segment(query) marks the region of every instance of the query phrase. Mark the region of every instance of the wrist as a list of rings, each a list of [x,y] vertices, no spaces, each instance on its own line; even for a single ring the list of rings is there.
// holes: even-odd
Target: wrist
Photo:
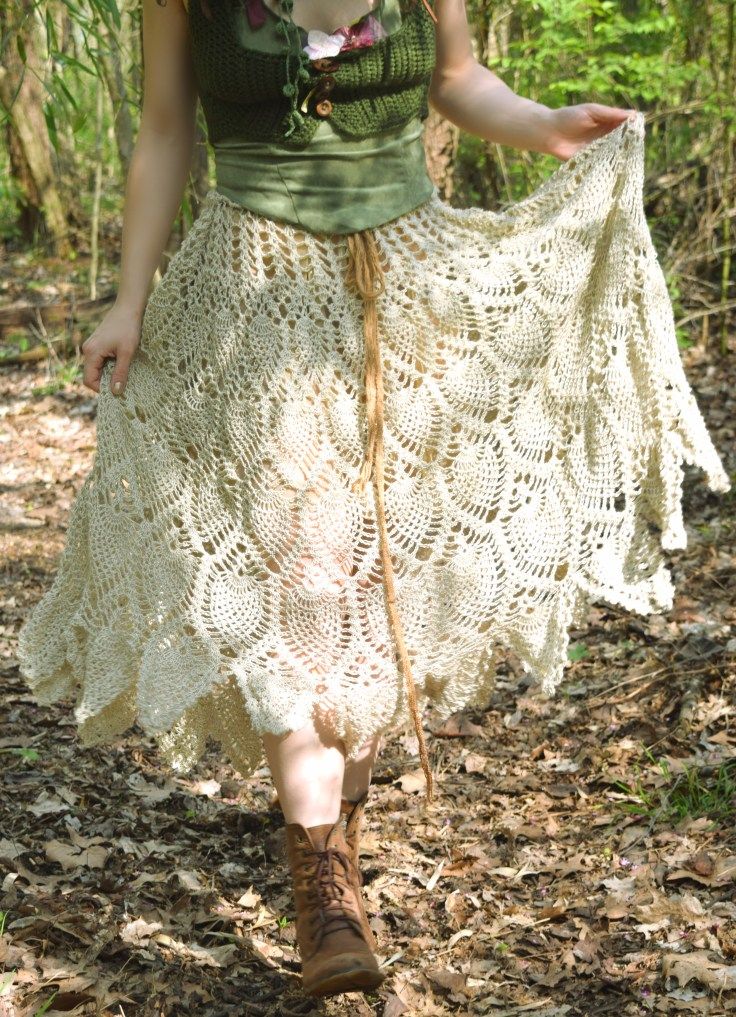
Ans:
[[[147,299],[134,299],[118,294],[112,308],[116,314],[131,321],[140,322],[143,316]]]
[[[536,129],[536,143],[534,147],[541,153],[556,156],[559,139],[559,132],[557,120],[557,110],[540,103],[535,103],[535,108],[532,120]]]

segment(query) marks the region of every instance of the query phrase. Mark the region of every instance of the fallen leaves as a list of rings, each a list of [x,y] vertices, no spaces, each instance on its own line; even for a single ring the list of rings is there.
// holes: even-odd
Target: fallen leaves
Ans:
[[[0,738],[2,794],[0,1007],[12,1005],[13,1017],[45,1011],[104,1017],[185,1017],[188,1013],[378,1017],[597,1017],[610,1011],[622,1016],[732,1013],[736,1005],[736,842],[732,824],[715,824],[709,816],[662,821],[646,810],[669,786],[659,760],[677,777],[693,762],[706,774],[736,756],[734,676],[726,661],[727,629],[736,619],[736,583],[727,567],[732,530],[718,518],[719,505],[691,489],[691,545],[672,556],[689,589],[678,593],[672,613],[642,617],[601,605],[590,608],[586,659],[571,663],[562,696],[541,699],[511,653],[500,657],[496,686],[485,708],[432,719],[430,749],[442,795],[439,805],[424,811],[425,783],[413,732],[390,737],[377,766],[360,844],[366,904],[388,976],[378,993],[310,1004],[301,993],[291,891],[286,876],[282,816],[269,806],[273,789],[265,768],[242,780],[214,745],[190,775],[170,774],[138,731],[117,745],[80,750],[67,708],[38,708],[19,680],[12,655],[16,627],[46,582],[62,546],[64,515],[93,450],[94,403],[81,396],[32,398],[26,375],[8,375],[4,384],[19,389],[7,402],[17,438],[18,457],[6,514],[13,527],[0,533],[9,584],[0,601],[7,621],[0,629],[5,737]],[[688,714],[692,735],[678,739],[674,725],[695,665],[704,669]],[[720,530],[716,557],[698,539],[700,521]],[[37,524],[23,526],[27,501]],[[79,410],[65,440],[69,408]]]
[[[426,779],[422,770],[420,769],[406,772],[399,777],[398,782],[401,788],[404,793],[414,793],[426,787]]]
[[[462,762],[466,773],[483,773],[490,762],[487,757],[476,753],[471,752],[463,757]]]

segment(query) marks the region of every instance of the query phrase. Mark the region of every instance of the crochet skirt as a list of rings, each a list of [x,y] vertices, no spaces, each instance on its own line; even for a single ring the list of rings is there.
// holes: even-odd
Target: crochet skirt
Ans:
[[[97,406],[96,458],[70,510],[66,542],[53,583],[25,621],[18,640],[21,671],[40,704],[72,697],[82,744],[107,742],[137,722],[176,769],[189,769],[212,737],[244,776],[262,762],[261,732],[285,733],[318,718],[343,739],[350,759],[370,736],[404,726],[413,704],[447,714],[489,702],[497,647],[514,651],[542,695],[552,695],[564,676],[571,626],[583,623],[590,601],[601,600],[644,615],[671,607],[674,587],[662,551],[687,546],[681,508],[683,462],[699,466],[713,491],[729,491],[729,482],[682,368],[668,293],[642,206],[645,125],[640,114],[578,152],[526,198],[500,210],[455,209],[435,196],[412,212],[370,231],[370,246],[261,218],[213,190],[147,304],[124,395],[108,392],[112,361],[105,364]]]

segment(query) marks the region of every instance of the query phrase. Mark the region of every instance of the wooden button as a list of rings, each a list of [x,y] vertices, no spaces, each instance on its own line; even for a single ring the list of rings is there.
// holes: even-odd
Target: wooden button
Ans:
[[[315,107],[315,112],[321,117],[329,117],[333,110],[333,103],[328,99],[323,99],[318,102]]]
[[[312,62],[315,69],[321,72],[331,72],[335,71],[339,68],[339,64],[329,58],[318,58]]]
[[[330,76],[325,76],[319,79],[313,90],[315,103],[327,99],[333,90],[336,83],[334,77]]]

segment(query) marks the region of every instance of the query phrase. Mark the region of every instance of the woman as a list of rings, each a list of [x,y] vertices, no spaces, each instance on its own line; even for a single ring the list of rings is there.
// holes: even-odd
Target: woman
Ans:
[[[145,103],[127,184],[117,303],[84,345],[84,383],[99,395],[96,462],[73,507],[59,575],[20,633],[21,666],[41,702],[81,689],[76,714],[85,743],[106,740],[138,720],[174,765],[190,766],[213,735],[244,774],[266,753],[285,820],[305,992],[316,995],[376,986],[382,978],[361,896],[358,856],[360,820],[382,736],[412,715],[430,795],[432,786],[417,697],[444,713],[488,699],[493,643],[512,648],[550,693],[562,678],[570,624],[582,621],[589,600],[602,597],[643,613],[669,606],[673,592],[660,547],[684,546],[679,497],[682,459],[701,465],[715,491],[729,486],[680,365],[668,298],[641,206],[643,118],[632,111],[593,103],[552,109],[517,95],[473,57],[463,0],[293,0],[143,0]],[[500,212],[452,209],[440,201],[427,176],[420,137],[429,104],[466,131],[498,143],[555,155],[564,164],[534,195]],[[190,163],[198,94],[216,159],[217,182],[158,288],[147,291],[181,199]]]

